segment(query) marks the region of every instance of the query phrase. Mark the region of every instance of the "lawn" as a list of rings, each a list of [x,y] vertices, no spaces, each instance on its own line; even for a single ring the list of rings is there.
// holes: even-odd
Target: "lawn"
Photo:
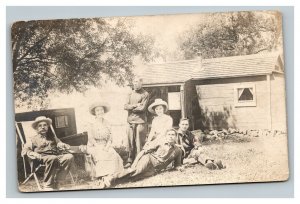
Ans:
[[[206,142],[203,146],[205,153],[211,158],[220,159],[226,165],[226,169],[218,170],[210,170],[198,164],[184,168],[183,171],[164,171],[152,177],[133,182],[128,182],[117,185],[113,188],[133,188],[138,187],[161,186],[186,185],[206,184],[227,183],[259,182],[276,181],[281,181],[289,179],[288,178],[287,141],[286,134],[270,134],[259,137],[247,136],[234,136],[224,140],[210,141]],[[97,188],[92,181],[86,181],[81,179],[76,186],[67,185],[63,188],[66,190],[89,189],[93,189]],[[31,181],[26,185],[20,185],[20,190],[25,191],[36,191],[37,189],[33,181]]]

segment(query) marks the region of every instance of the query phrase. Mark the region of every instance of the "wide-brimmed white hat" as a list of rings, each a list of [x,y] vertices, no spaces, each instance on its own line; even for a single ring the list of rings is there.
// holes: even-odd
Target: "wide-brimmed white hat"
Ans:
[[[159,98],[155,99],[155,101],[148,107],[148,111],[154,114],[155,114],[154,108],[159,105],[165,106],[164,107],[164,111],[165,113],[168,109],[168,105],[167,102],[166,102]]]
[[[46,122],[49,126],[52,124],[52,120],[51,119],[44,116],[40,116],[35,119],[35,120],[32,124],[32,128],[35,129],[36,129],[36,128],[38,124],[38,123],[42,122]]]
[[[110,108],[109,104],[105,102],[101,101],[97,101],[99,102],[96,102],[90,105],[89,110],[89,112],[93,115],[95,115],[95,108],[98,107],[102,107],[104,108],[104,112],[106,113],[109,112]]]

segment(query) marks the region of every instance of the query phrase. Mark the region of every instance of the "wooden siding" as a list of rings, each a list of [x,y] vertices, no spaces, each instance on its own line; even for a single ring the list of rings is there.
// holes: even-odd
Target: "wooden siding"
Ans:
[[[272,129],[277,130],[285,131],[285,133],[287,129],[286,124],[286,110],[285,89],[285,83],[284,74],[274,73],[271,77],[271,109]]]
[[[202,129],[219,129],[233,127],[231,128],[246,129],[268,129],[268,117],[269,117],[267,109],[268,105],[268,100],[265,99],[269,94],[266,88],[267,86],[266,76],[257,76],[255,77],[245,77],[226,79],[218,79],[214,80],[198,81],[196,88],[201,111],[202,120],[200,121]],[[256,88],[256,107],[235,107],[234,100],[234,88],[239,85],[248,83],[249,84],[253,83]]]

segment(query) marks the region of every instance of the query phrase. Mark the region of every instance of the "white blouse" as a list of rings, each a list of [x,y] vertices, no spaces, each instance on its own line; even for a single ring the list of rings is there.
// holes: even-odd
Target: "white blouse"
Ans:
[[[164,114],[160,116],[157,116],[153,119],[151,127],[151,130],[148,137],[147,141],[149,141],[149,142],[155,139],[164,137],[167,130],[171,128],[172,128],[173,122],[173,118],[168,115]]]

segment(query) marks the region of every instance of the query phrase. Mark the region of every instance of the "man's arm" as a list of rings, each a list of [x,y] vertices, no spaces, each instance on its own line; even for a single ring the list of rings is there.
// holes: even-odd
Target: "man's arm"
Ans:
[[[22,150],[21,154],[22,156],[26,155],[31,152],[33,152],[33,144],[31,140],[30,140],[26,142]]]
[[[153,142],[149,142],[147,146],[146,144],[143,149],[145,152],[145,153],[149,153],[153,152],[157,150],[159,146],[159,143],[156,141],[151,141]]]
[[[40,160],[42,156],[40,156],[42,155],[36,152],[34,152],[35,145],[33,143],[31,139],[29,139],[28,143],[27,141],[23,148],[21,154],[22,156],[27,155],[29,158],[34,159],[38,159]]]
[[[134,108],[133,111],[134,112],[144,112],[147,106],[149,99],[149,93],[147,92],[146,91],[143,95],[142,101],[136,105],[138,106]]]
[[[135,108],[136,106],[137,108],[137,104],[130,104],[130,100],[131,94],[129,94],[127,98],[126,104],[124,105],[124,109],[127,110],[131,110]]]
[[[55,136],[55,140],[58,148],[63,150],[68,149],[70,149],[70,145],[67,144],[62,142],[61,140],[56,137]]]

